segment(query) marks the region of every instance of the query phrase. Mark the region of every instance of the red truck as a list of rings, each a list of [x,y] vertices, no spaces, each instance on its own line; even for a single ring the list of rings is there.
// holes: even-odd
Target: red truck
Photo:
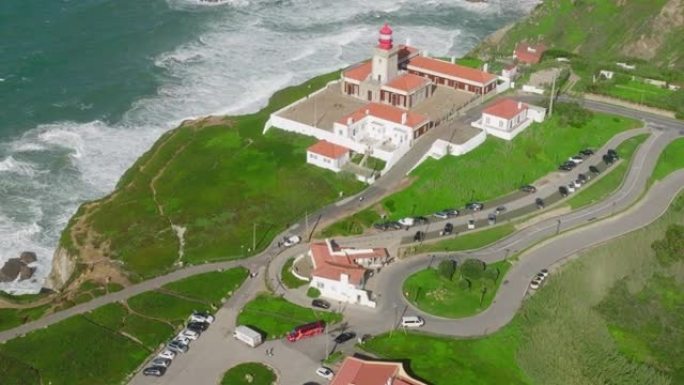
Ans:
[[[324,333],[325,329],[325,322],[321,320],[310,323],[298,326],[291,331],[287,336],[287,340],[290,342],[295,342],[303,338],[310,337]]]

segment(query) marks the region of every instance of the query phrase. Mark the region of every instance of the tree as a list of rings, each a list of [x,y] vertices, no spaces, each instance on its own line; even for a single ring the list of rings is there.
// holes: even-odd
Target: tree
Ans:
[[[660,240],[655,241],[650,245],[656,254],[656,257],[662,266],[668,266],[675,262],[684,258],[684,226],[674,224],[669,226],[665,234],[665,238]]]
[[[439,263],[438,268],[438,270],[437,268],[439,275],[451,281],[456,270],[456,262],[453,260],[444,260]]]
[[[500,272],[498,268],[487,268],[484,273],[484,275],[485,279],[489,280],[495,285],[499,278],[500,274]]]
[[[476,259],[466,259],[461,266],[461,274],[463,277],[472,281],[480,279],[483,275],[486,267],[486,265],[483,261]]]

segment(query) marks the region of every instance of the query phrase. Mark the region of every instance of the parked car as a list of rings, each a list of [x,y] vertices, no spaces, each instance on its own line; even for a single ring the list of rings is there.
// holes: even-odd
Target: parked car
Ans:
[[[578,164],[582,163],[584,159],[582,156],[577,155],[575,156],[569,157],[568,160],[573,163]]]
[[[472,230],[470,229],[475,229],[475,220],[471,220],[473,219],[469,220],[468,219],[467,228],[467,229]]]
[[[613,149],[609,149],[608,151],[607,149],[607,154],[615,159],[619,159],[619,157],[617,151]]]
[[[496,214],[492,213],[491,212],[488,216],[488,221],[489,225],[494,225],[496,222]]]
[[[590,149],[586,148],[588,149],[581,150],[580,153],[583,155],[588,156],[586,157],[593,155],[594,153],[594,151]]]
[[[422,216],[418,216],[414,218],[416,224],[425,224],[429,223],[429,219],[426,217]]]
[[[479,211],[483,209],[484,209],[484,204],[483,204],[479,202],[471,202],[466,205],[466,209],[473,211]]]
[[[563,186],[560,186],[558,190],[559,190],[560,195],[563,197],[567,197],[569,195],[569,191],[568,191],[567,187]]]
[[[574,168],[568,165],[562,164],[564,165],[560,165],[558,169],[561,171],[570,171]]]
[[[414,239],[413,237],[414,242],[420,242],[424,240],[425,238],[425,233],[421,231],[417,231],[414,235]]]
[[[334,342],[338,344],[341,344],[348,341],[353,339],[356,337],[356,333],[352,332],[344,332],[334,338]]]
[[[414,225],[415,223],[415,219],[412,217],[407,217],[399,220],[398,223],[403,226],[409,227]]]
[[[329,380],[333,379],[334,374],[332,370],[326,367],[320,366],[315,372],[317,375]]]
[[[574,193],[576,190],[574,184],[575,183],[569,183],[567,186],[567,188],[570,193]]]
[[[389,226],[391,229],[398,230],[402,228],[403,226],[397,221],[391,221],[393,222],[389,222]]]
[[[192,340],[197,340],[200,334],[196,331],[191,330],[187,329],[183,329],[177,336],[178,337],[187,338],[185,339]]]
[[[214,316],[210,314],[207,312],[193,312],[189,318],[189,322],[199,322],[212,323],[214,320]]]
[[[157,355],[157,358],[166,359],[171,359],[175,358],[176,354],[175,352],[171,350],[165,349]]]
[[[364,343],[372,338],[372,335],[368,334],[364,334],[364,335],[357,338],[357,343],[361,344],[365,344]]]
[[[441,236],[449,235],[453,233],[453,224],[451,223],[446,223],[443,229],[440,233]]]
[[[537,190],[536,187],[535,187],[531,185],[525,185],[520,188],[520,189],[522,192],[531,193],[536,193]]]
[[[421,317],[417,316],[403,316],[401,320],[401,326],[404,327],[419,327],[423,326],[425,322]]]
[[[202,332],[207,330],[209,326],[209,323],[205,322],[189,322],[186,326],[187,329],[198,332]]]
[[[176,336],[172,341],[183,345],[188,345],[192,342],[191,341],[189,338],[180,336]]]
[[[589,167],[589,171],[595,175],[596,175],[600,174],[600,170],[595,166],[593,166],[593,165]]]
[[[577,165],[577,163],[573,161],[569,160],[565,162],[564,161],[563,165],[573,168],[575,168]]]
[[[576,189],[581,187],[582,185],[582,183],[578,180],[576,180],[572,182],[574,186]]]
[[[148,376],[153,376],[160,377],[164,375],[166,371],[166,367],[156,366],[151,366],[153,367],[148,367],[143,370],[143,375]]]
[[[170,342],[167,345],[167,349],[171,350],[177,353],[186,353],[189,349],[189,345],[181,343],[181,342],[175,340]]]
[[[547,276],[545,276],[540,272],[541,273],[537,273],[535,277],[538,280],[543,282],[546,277]]]
[[[440,219],[447,219],[449,216],[447,212],[443,211],[441,211],[434,213],[433,216]]]
[[[506,211],[508,209],[504,206],[500,206],[496,208],[494,212],[495,215],[498,215]]]
[[[449,209],[445,209],[441,211],[448,212],[446,213],[450,216],[456,216],[460,215],[460,214],[459,210],[451,208]]]
[[[536,279],[533,279],[530,284],[530,288],[534,290],[538,289],[540,287],[541,283],[542,282]]]
[[[301,237],[297,235],[290,235],[292,236],[287,236],[283,238],[283,243],[282,243],[284,247],[290,247],[295,245],[301,242]]]
[[[377,222],[372,225],[373,228],[381,231],[385,231],[389,229],[390,227],[389,222]]]
[[[610,165],[614,163],[615,162],[615,158],[612,157],[606,154],[607,155],[603,155],[602,159],[605,164]]]
[[[535,203],[538,209],[543,209],[545,206],[545,204],[542,198],[536,198]]]
[[[157,357],[151,361],[151,365],[154,366],[167,368],[172,362],[172,360],[167,358],[161,358]]]
[[[549,273],[548,269],[542,269],[539,274],[541,274],[545,279],[549,274]]]
[[[577,177],[578,180],[582,181],[582,183],[585,183],[591,179],[591,176],[583,173],[579,173]]]
[[[324,309],[328,309],[332,306],[331,305],[328,301],[321,299],[314,299],[312,302],[312,306],[318,308]]]

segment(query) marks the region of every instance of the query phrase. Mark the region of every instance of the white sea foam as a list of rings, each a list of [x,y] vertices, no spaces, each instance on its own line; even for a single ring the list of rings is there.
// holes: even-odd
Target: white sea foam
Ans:
[[[397,44],[410,38],[412,44],[440,56],[461,55],[481,37],[482,28],[468,29],[463,13],[467,14],[471,23],[503,24],[510,21],[510,13],[521,14],[536,4],[536,0],[491,0],[485,5],[476,5],[460,0],[438,0],[417,2],[410,0],[348,0],[343,2],[300,0],[277,2],[270,0],[230,0],[208,11],[196,0],[166,0],[171,7],[181,11],[207,13],[207,20],[201,36],[155,58],[154,62],[167,78],[154,96],[134,101],[131,108],[119,122],[111,124],[100,121],[82,123],[58,122],[39,126],[8,143],[0,143],[0,263],[26,250],[35,251],[39,258],[35,280],[25,282],[0,285],[0,290],[38,291],[50,268],[50,260],[61,231],[80,203],[100,197],[112,190],[119,176],[164,132],[186,118],[218,113],[236,114],[254,111],[264,106],[273,91],[369,57],[377,38],[377,30],[383,21],[393,22]],[[454,22],[444,26],[431,22],[436,8],[440,14],[453,14]],[[86,109],[89,101],[74,101]]]

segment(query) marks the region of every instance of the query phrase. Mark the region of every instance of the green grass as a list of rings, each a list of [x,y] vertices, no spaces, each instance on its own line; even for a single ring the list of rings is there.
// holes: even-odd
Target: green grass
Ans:
[[[40,376],[37,370],[13,358],[0,354],[0,377],[3,385],[30,385],[41,384]]]
[[[158,292],[152,291],[137,295],[129,299],[128,303],[131,309],[137,313],[149,317],[164,320],[176,324],[180,324],[195,310],[199,311],[208,310],[208,306],[202,303],[183,299],[175,296]]]
[[[124,327],[119,330],[133,336],[142,342],[145,347],[150,350],[154,350],[163,342],[171,338],[174,333],[174,329],[171,325],[152,319],[139,316],[135,314],[131,314],[126,318]]]
[[[644,134],[628,139],[618,146],[616,150],[622,159],[621,163],[604,171],[607,175],[602,176],[600,180],[592,182],[581,190],[573,195],[567,202],[573,210],[603,200],[608,196],[616,191],[622,183],[628,171],[631,159],[639,146],[648,138],[649,134]]]
[[[320,290],[314,287],[309,287],[307,290],[306,295],[311,298],[319,298],[321,294]]]
[[[113,195],[102,200],[86,221],[111,247],[110,257],[124,262],[124,266],[138,279],[150,277],[172,270],[178,257],[178,240],[169,225],[169,220],[186,228],[183,262],[192,264],[239,258],[255,254],[246,250],[252,246],[252,224],[256,222],[257,250],[263,249],[273,237],[303,215],[338,199],[341,191],[347,197],[361,190],[364,186],[351,175],[340,175],[305,163],[306,148],[316,139],[272,129],[264,136],[262,131],[270,113],[325,85],[328,81],[339,78],[339,71],[312,79],[301,85],[285,89],[274,94],[266,108],[254,114],[229,118],[225,123],[199,128],[196,124],[178,128],[167,133],[122,176]],[[166,216],[160,215],[149,187],[154,178],[157,198]]]
[[[449,339],[414,333],[405,334],[396,330],[392,335],[386,334],[373,338],[363,345],[364,349],[383,358],[410,360],[408,366],[412,372],[432,385],[488,385],[497,384],[516,385],[531,384],[516,364],[515,349],[520,337],[517,328],[507,328],[484,339]]]
[[[624,83],[619,83],[613,84],[605,90],[608,95],[634,102],[645,104],[658,103],[663,99],[670,97],[673,92],[663,88],[635,80],[630,80]]]
[[[482,67],[484,63],[485,62],[477,58],[471,57],[463,57],[461,58],[456,60],[456,63],[460,65],[472,68],[478,69],[482,69]]]
[[[276,382],[276,375],[271,369],[263,364],[254,362],[250,363],[244,363],[236,366],[230,369],[225,373],[220,385],[274,385]]]
[[[679,138],[669,144],[661,154],[650,180],[651,183],[663,179],[673,172],[680,169],[684,168],[684,138]]]
[[[280,297],[276,297],[268,294],[261,294],[258,297],[246,304],[238,316],[237,320],[237,324],[242,325],[246,325],[265,333],[268,339],[274,339],[281,338],[295,327],[300,325],[318,320],[324,320],[328,324],[340,322],[343,317],[338,313],[328,312],[315,310],[299,306],[291,303]]]
[[[439,274],[437,268],[430,268],[414,273],[404,281],[403,288],[404,294],[414,306],[427,313],[448,318],[459,318],[471,316],[481,312],[489,307],[506,273],[511,265],[506,260],[487,265],[487,270],[498,270],[498,277],[494,283],[484,278],[472,281],[469,288],[460,286],[459,270],[454,275],[453,280],[449,280]]]
[[[321,232],[322,237],[346,236],[351,235],[361,235],[366,229],[371,227],[373,223],[378,222],[381,218],[379,214],[372,209],[369,208],[358,212],[348,217],[334,223],[325,228]]]
[[[128,309],[123,305],[119,303],[111,303],[98,308],[84,315],[88,319],[93,322],[108,329],[116,331],[120,330],[124,323],[126,318],[129,313]]]
[[[506,194],[517,189],[521,185],[530,183],[555,170],[560,162],[583,148],[589,147],[598,148],[617,133],[636,126],[638,122],[622,118],[599,114],[595,114],[588,122],[579,128],[559,124],[563,118],[559,113],[541,124],[534,124],[510,142],[490,137],[479,147],[463,156],[455,157],[445,157],[439,160],[428,159],[410,174],[415,179],[409,187],[384,199],[382,203],[392,219],[434,212],[447,207],[461,207],[469,201],[486,201]]]
[[[322,361],[323,364],[328,365],[333,365],[340,361],[344,358],[344,353],[340,351],[335,351]]]
[[[507,224],[471,233],[467,233],[437,242],[431,243],[424,243],[416,247],[411,253],[415,254],[444,251],[458,251],[479,249],[506,237],[516,231],[514,224]]]
[[[283,266],[281,272],[281,281],[287,288],[291,289],[295,289],[304,285],[309,282],[300,279],[293,275],[292,270],[293,265],[294,261],[294,256],[293,258],[289,258]]]
[[[170,290],[183,296],[214,304],[217,305],[223,297],[232,295],[233,291],[240,287],[249,273],[247,269],[241,267],[221,271],[217,271],[203,274],[191,277],[165,285],[164,289]]]
[[[8,308],[4,309],[0,309],[0,330],[7,330],[42,317],[51,306],[48,304],[31,308],[19,309]]]
[[[121,383],[148,355],[148,351],[128,338],[107,330],[81,316],[75,316],[44,329],[40,329],[25,336],[11,340],[0,347],[0,354],[7,356],[26,364],[38,371],[44,384],[61,385],[109,385]]]

